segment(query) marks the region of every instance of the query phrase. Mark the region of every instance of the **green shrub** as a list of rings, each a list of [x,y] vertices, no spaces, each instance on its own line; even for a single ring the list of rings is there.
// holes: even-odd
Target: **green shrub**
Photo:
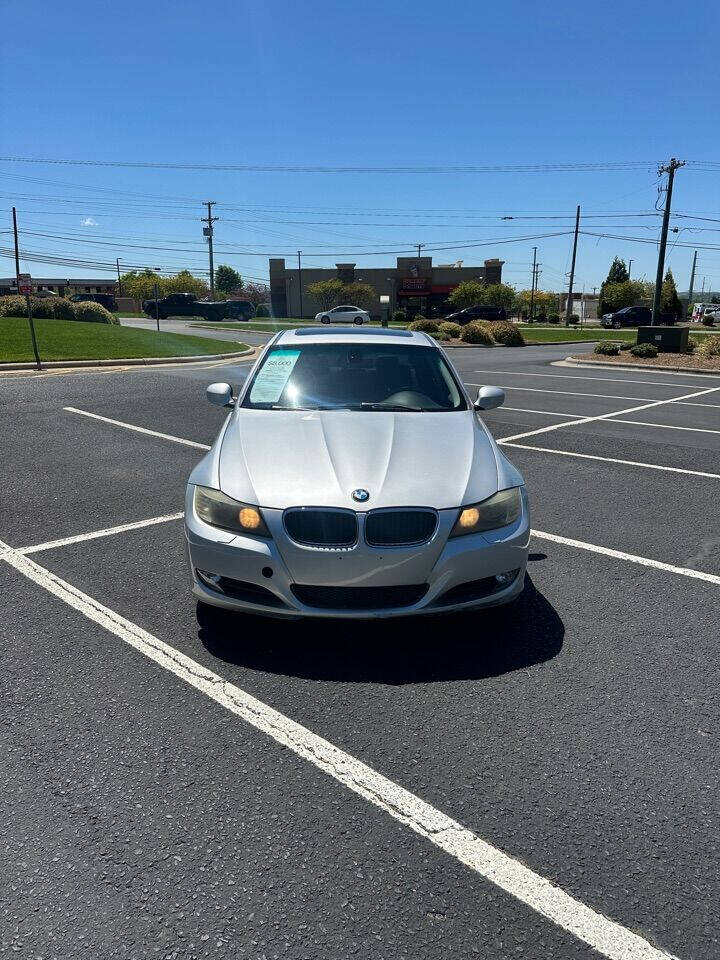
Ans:
[[[53,315],[55,319],[66,320],[74,320],[76,317],[76,305],[67,298],[58,297],[46,302],[52,303],[53,309]]]
[[[580,319],[578,315],[574,313],[570,315],[569,322],[572,325],[578,324]]]
[[[464,343],[478,344],[490,346],[494,346],[494,341],[490,324],[483,322],[475,322],[463,326],[461,331],[460,338]]]
[[[271,316],[270,309],[267,304],[258,304],[255,314],[256,318],[268,318]]]
[[[17,295],[6,296],[0,297],[0,316],[10,317],[25,316],[27,311],[25,297]]]
[[[702,324],[711,328],[714,324],[714,316],[704,315],[702,318]]]
[[[448,341],[452,338],[446,332],[442,331],[438,331],[436,332],[430,332],[429,336],[430,335],[434,340],[443,342]]]
[[[392,315],[392,321],[399,323],[403,323],[407,320],[406,313],[403,309],[396,309]]]
[[[720,357],[720,336],[706,336],[703,340],[697,347],[696,354],[705,358],[709,358]]]
[[[31,297],[30,299],[33,316],[39,319],[50,319],[54,318],[54,302],[56,298],[52,297],[43,298]],[[25,307],[23,313],[27,312]]]
[[[525,345],[525,341],[521,331],[516,325],[509,321],[493,321],[491,327],[493,337],[496,342],[509,347],[517,347]]]
[[[641,358],[652,358],[658,356],[658,349],[656,345],[648,342],[649,343],[640,343],[632,346],[630,351],[633,356]]]
[[[594,348],[594,353],[609,356],[615,356],[619,354],[621,348],[619,343],[604,340],[597,343]]]
[[[459,338],[462,328],[460,325],[451,321],[444,321],[439,324],[439,331],[447,334],[449,338]]]
[[[112,324],[119,324],[118,318],[101,305],[92,301],[79,302],[75,306],[75,319],[79,321]]]
[[[559,314],[555,313],[551,313],[547,318],[548,323],[553,324],[560,324],[560,318]]]
[[[430,333],[434,333],[438,332],[438,324],[434,321],[418,315],[414,321],[408,325],[408,329]]]

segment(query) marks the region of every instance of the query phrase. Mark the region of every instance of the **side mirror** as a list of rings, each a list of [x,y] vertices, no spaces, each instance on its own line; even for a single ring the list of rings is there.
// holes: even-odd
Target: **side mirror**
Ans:
[[[480,410],[490,410],[500,407],[505,401],[505,392],[500,388],[492,386],[483,386],[478,391],[477,399],[474,405],[475,409]]]
[[[236,404],[232,392],[232,388],[229,384],[220,382],[209,385],[206,390],[207,399],[213,404],[224,407],[232,407]]]

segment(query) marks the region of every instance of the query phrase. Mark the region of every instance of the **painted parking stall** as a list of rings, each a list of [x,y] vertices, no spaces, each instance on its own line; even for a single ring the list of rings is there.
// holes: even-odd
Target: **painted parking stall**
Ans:
[[[114,402],[91,388],[83,403],[79,379],[34,379],[32,404],[9,430],[19,436],[52,412],[58,446],[79,447],[82,435],[119,458],[100,457],[94,471],[89,524],[77,498],[53,499],[34,486],[29,504],[20,476],[13,491],[20,517],[2,516],[2,568],[13,572],[13,589],[27,609],[63,608],[63,632],[94,630],[122,646],[143,675],[193,689],[193,714],[227,713],[232,723],[261,732],[255,769],[236,791],[236,809],[244,806],[265,771],[278,768],[288,747],[299,792],[263,806],[267,824],[284,819],[287,805],[327,803],[325,781],[351,798],[353,824],[367,806],[432,852],[405,853],[408,876],[420,877],[432,863],[434,893],[421,881],[428,907],[413,946],[418,956],[446,956],[451,944],[466,952],[454,921],[461,915],[500,957],[511,952],[492,932],[500,917],[514,942],[545,943],[545,955],[631,957],[706,956],[717,916],[717,872],[707,849],[717,827],[717,776],[707,733],[715,723],[713,615],[720,579],[712,531],[697,518],[716,488],[720,469],[710,469],[715,440],[708,412],[690,404],[712,402],[714,387],[707,379],[625,383],[615,372],[600,384],[549,366],[552,350],[527,347],[517,368],[506,373],[514,351],[458,351],[452,356],[466,383],[541,383],[548,393],[508,389],[507,405],[485,418],[506,452],[524,472],[533,496],[535,535],[528,593],[517,610],[480,617],[441,621],[449,643],[438,656],[436,623],[421,626],[409,648],[387,627],[344,626],[341,652],[331,625],[311,629],[250,618],[240,636],[227,618],[197,629],[184,572],[177,491],[223,419],[205,406],[201,389],[213,378],[238,383],[246,371],[160,374],[140,371],[113,377]],[[302,825],[298,833],[317,855],[309,874],[331,876],[334,891],[357,894],[364,911],[373,912],[373,894],[349,877],[343,851],[355,841],[321,817],[325,853]],[[395,914],[380,897],[379,937],[399,948],[414,923],[404,910]],[[367,862],[392,875],[394,857],[383,826],[367,847]],[[627,440],[613,438],[612,458],[604,432],[615,418],[651,417],[654,429],[635,423],[609,428],[629,431]],[[328,901],[339,955],[345,955],[342,897]],[[245,946],[246,931],[236,921],[229,942],[215,949],[229,957]],[[272,828],[253,851],[259,860],[274,864]],[[287,895],[299,879],[274,865],[271,873]],[[449,941],[423,934],[423,926],[449,922]],[[640,514],[643,494],[655,504],[659,520],[648,524]],[[59,490],[74,475],[70,448],[58,474]],[[237,824],[218,843],[244,845]],[[678,484],[682,484],[685,511],[675,523]],[[225,757],[229,770],[242,761],[232,750]],[[612,519],[624,491],[622,523]],[[676,433],[683,436],[684,459],[680,467]],[[498,375],[481,373],[491,356]],[[669,683],[666,663],[673,659],[676,675]],[[133,464],[120,480],[119,461]],[[692,647],[683,646],[691,621]],[[42,802],[31,789],[29,805]],[[168,924],[166,904],[157,913]]]

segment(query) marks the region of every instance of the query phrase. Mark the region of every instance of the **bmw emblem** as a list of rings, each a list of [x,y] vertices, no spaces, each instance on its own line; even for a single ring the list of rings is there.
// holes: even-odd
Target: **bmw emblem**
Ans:
[[[370,497],[369,492],[365,489],[359,488],[352,491],[351,495],[353,499],[357,502],[363,503],[368,501]]]

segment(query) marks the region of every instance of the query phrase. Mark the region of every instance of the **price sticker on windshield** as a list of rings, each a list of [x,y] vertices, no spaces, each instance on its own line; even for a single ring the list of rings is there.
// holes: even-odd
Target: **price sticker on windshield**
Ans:
[[[271,353],[256,376],[250,395],[251,403],[274,403],[278,402],[300,355],[301,350],[284,350],[280,349]]]

